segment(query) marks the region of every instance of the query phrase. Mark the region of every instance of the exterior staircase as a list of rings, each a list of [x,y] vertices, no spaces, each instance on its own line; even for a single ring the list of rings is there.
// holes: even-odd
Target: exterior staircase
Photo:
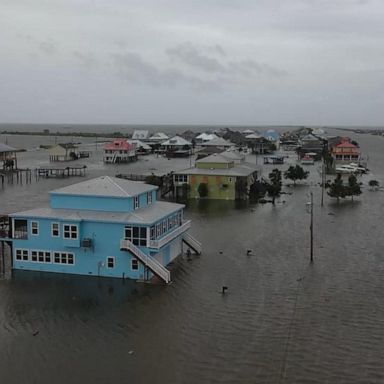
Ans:
[[[202,244],[191,235],[187,232],[185,232],[182,237],[182,241],[195,251],[196,254],[200,255],[202,251]]]
[[[147,267],[157,276],[163,280],[167,285],[171,280],[170,271],[167,269],[159,262],[154,258],[148,255],[143,252],[136,246],[130,241],[126,239],[122,239],[120,243],[120,249],[123,250],[128,251],[139,260]]]

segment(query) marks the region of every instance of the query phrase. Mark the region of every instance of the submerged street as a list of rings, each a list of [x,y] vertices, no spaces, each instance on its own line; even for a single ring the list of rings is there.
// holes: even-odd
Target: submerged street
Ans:
[[[172,282],[169,286],[142,284],[127,280],[36,273],[20,271],[0,280],[0,370],[5,383],[35,382],[40,383],[104,383],[124,380],[135,383],[328,383],[382,383],[384,379],[383,359],[384,323],[384,265],[382,227],[383,191],[369,191],[368,180],[375,179],[384,184],[382,145],[384,138],[350,133],[369,160],[370,173],[362,176],[363,192],[355,201],[336,202],[326,195],[322,208],[318,163],[305,168],[311,172],[310,178],[294,187],[285,185],[276,205],[204,200],[189,202],[184,215],[192,221],[191,233],[204,244],[202,256],[181,256],[172,268]],[[9,213],[47,204],[49,190],[83,180],[79,178],[41,179],[26,185],[6,185],[0,192],[0,213]],[[84,159],[88,178],[119,173],[143,173],[188,168],[190,159],[141,158],[137,163],[105,166],[95,152],[90,159]],[[18,154],[21,167],[36,167],[47,161],[45,151],[30,151]],[[314,264],[310,263],[310,216],[305,209],[311,191],[314,196]],[[37,147],[42,138],[32,137],[23,143],[23,137],[8,136],[9,145]],[[262,168],[265,178],[275,166],[265,164]],[[292,152],[288,162],[296,162]],[[276,167],[283,170],[289,167],[285,164]],[[335,130],[332,134],[346,134]],[[222,294],[222,286],[229,288]]]

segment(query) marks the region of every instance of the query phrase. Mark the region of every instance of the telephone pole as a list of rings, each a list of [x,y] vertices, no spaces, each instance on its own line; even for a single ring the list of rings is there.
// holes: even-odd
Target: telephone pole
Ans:
[[[310,192],[310,262],[313,263],[313,192]]]

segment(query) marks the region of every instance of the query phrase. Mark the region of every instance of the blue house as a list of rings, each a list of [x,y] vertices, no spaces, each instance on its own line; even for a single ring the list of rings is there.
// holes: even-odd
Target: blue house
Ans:
[[[166,283],[171,282],[170,271],[165,267],[182,253],[182,242],[186,244],[197,253],[201,253],[201,244],[188,233],[191,223],[183,218],[183,205],[157,200],[156,191],[158,187],[138,182],[105,176],[55,190],[50,192],[50,206],[12,214],[8,216],[8,226],[0,229],[0,240],[10,245],[12,252],[12,268],[26,270],[147,280],[156,276]]]

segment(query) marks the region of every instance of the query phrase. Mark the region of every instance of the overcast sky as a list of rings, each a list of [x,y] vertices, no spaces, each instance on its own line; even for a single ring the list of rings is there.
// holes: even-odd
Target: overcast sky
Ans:
[[[253,124],[372,125],[384,125],[384,0],[92,0],[0,0],[0,122],[65,123]]]

